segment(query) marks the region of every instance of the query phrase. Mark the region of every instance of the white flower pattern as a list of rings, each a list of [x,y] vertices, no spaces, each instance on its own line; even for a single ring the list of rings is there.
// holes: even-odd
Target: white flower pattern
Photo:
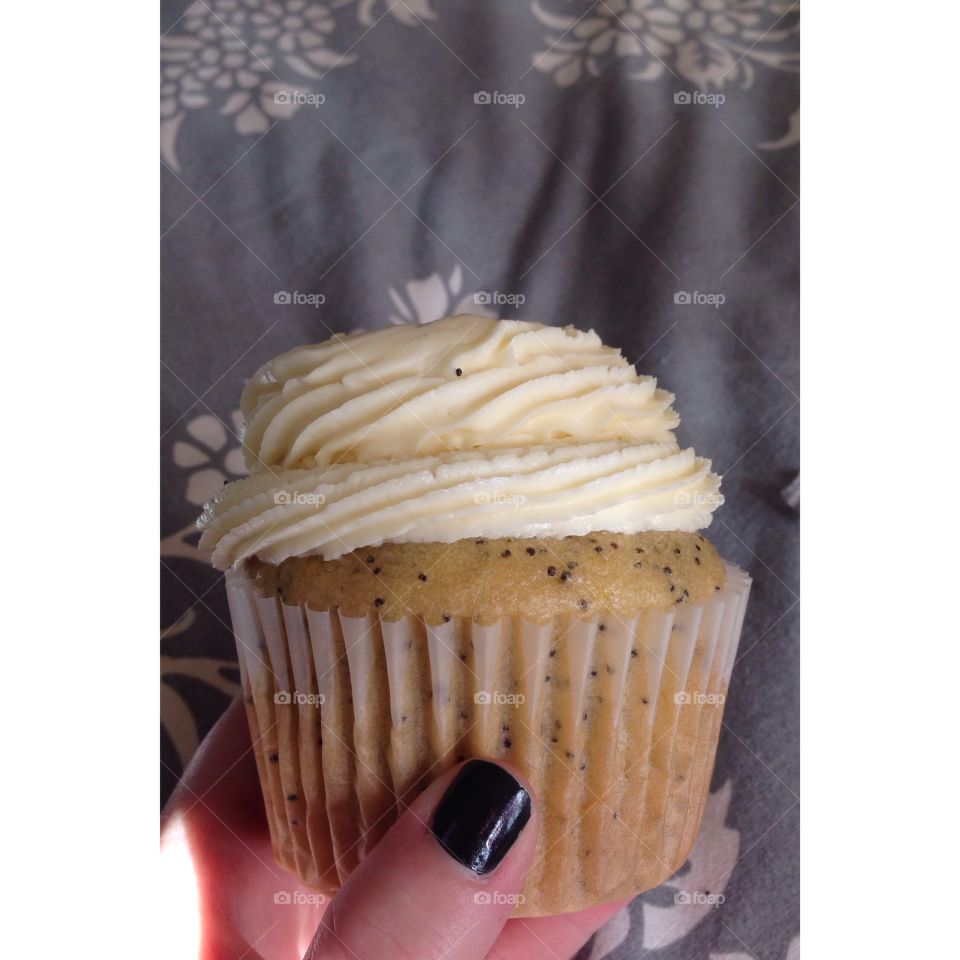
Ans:
[[[176,145],[187,113],[209,107],[232,119],[235,131],[242,135],[265,134],[273,123],[291,118],[302,106],[304,97],[329,71],[356,63],[351,43],[341,52],[330,45],[331,35],[339,30],[338,12],[355,4],[357,23],[369,31],[387,16],[411,28],[438,19],[430,0],[338,0],[325,4],[302,0],[195,0],[177,24],[161,40],[161,158],[176,173],[183,172]],[[613,61],[624,60],[631,80],[660,80],[667,72],[704,90],[732,85],[752,87],[756,65],[792,72],[798,71],[799,53],[788,44],[799,29],[797,0],[602,0],[568,13],[553,9],[562,1],[567,8],[571,0],[533,0],[531,7],[536,19],[551,31],[544,37],[547,47],[532,56],[534,68],[551,75],[556,86],[569,87],[588,75],[599,76]],[[793,119],[789,136],[764,148],[781,149],[796,143]]]
[[[787,71],[798,70],[798,53],[785,44],[798,32],[797,13],[800,5],[792,0],[602,0],[574,13],[556,12],[539,0],[533,0],[532,9],[537,20],[552,31],[545,38],[548,47],[533,56],[533,67],[552,76],[558,87],[572,86],[588,74],[598,76],[617,59],[625,62],[629,79],[654,82],[669,72],[704,91],[729,85],[752,86],[756,64]]]
[[[384,16],[389,14],[400,22],[410,26],[415,25],[419,22],[438,19],[430,6],[430,0],[359,0],[358,9],[358,19],[362,24],[371,26]],[[383,12],[378,14],[377,9],[382,4],[384,8]]]
[[[602,960],[609,955],[627,939],[631,928],[631,919],[629,906],[622,909],[609,920],[596,934],[587,960]]]
[[[461,295],[463,280],[462,269],[458,263],[446,279],[439,273],[434,273],[422,280],[413,279],[406,283],[402,293],[390,287],[387,292],[397,313],[389,315],[389,321],[396,325],[410,323],[424,324],[451,314],[466,313],[494,317],[494,313],[486,306],[476,302],[474,291]]]
[[[736,864],[740,845],[740,833],[726,824],[732,793],[732,783],[728,780],[720,789],[708,796],[699,834],[686,866],[658,889],[717,895],[723,893]],[[662,949],[686,936],[714,907],[710,902],[675,902],[668,907],[649,902],[643,895],[643,947],[647,950]]]
[[[779,150],[798,145],[800,141],[800,123],[799,108],[792,112],[789,118],[786,132],[776,140],[758,143],[758,147],[765,150]]]
[[[221,115],[232,117],[237,134],[265,134],[275,122],[291,118],[304,102],[295,95],[312,92],[303,81],[320,81],[328,71],[355,63],[356,55],[335,50],[327,43],[338,25],[333,11],[353,2],[314,3],[309,0],[195,0],[174,28],[161,39],[161,157],[178,174],[182,169],[177,150],[178,133],[188,111],[217,106]],[[389,12],[400,22],[411,26],[435,17],[428,0],[390,0]],[[375,24],[373,0],[359,0],[356,20],[361,24]]]
[[[228,479],[245,475],[246,470],[240,445],[225,451],[228,443],[227,430],[222,422],[211,414],[203,414],[191,420],[186,428],[194,442],[179,440],[173,445],[173,461],[178,467],[193,470],[187,482],[186,499],[190,504],[201,506],[213,497]],[[243,415],[237,409],[231,416],[234,428],[234,435],[239,435],[243,422]]]

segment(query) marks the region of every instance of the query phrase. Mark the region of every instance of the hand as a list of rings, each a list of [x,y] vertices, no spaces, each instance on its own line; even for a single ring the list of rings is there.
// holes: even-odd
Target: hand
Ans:
[[[564,916],[508,920],[533,854],[537,809],[528,787],[510,768],[484,761],[468,763],[445,773],[415,799],[330,903],[282,869],[274,861],[243,703],[237,698],[204,741],[166,807],[162,832],[162,888],[168,907],[162,955],[203,960],[397,960],[560,960],[573,956],[594,931],[625,904],[623,900]]]

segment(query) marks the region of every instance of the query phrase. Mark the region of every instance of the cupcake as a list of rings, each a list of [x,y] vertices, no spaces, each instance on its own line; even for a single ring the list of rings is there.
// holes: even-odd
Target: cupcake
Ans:
[[[682,867],[696,836],[710,780],[726,692],[751,580],[724,560],[701,532],[722,500],[710,463],[676,444],[673,398],[591,331],[455,315],[430,324],[342,336],[287,352],[262,367],[243,392],[244,450],[251,477],[228,484],[201,516],[201,546],[226,577],[251,732],[277,862],[329,895],[336,890],[418,792],[447,768],[474,756],[501,759],[517,767],[532,785],[540,808],[537,854],[516,914],[534,916],[576,910],[653,888]]]

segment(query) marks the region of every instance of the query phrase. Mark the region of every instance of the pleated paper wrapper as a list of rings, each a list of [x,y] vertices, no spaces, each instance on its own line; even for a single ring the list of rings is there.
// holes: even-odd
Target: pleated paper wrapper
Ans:
[[[725,587],[703,603],[682,603],[667,611],[648,610],[631,619],[601,614],[585,620],[564,615],[542,625],[515,616],[484,626],[465,616],[431,627],[418,618],[382,622],[375,610],[360,618],[283,603],[275,596],[261,596],[243,572],[228,573],[227,587],[249,720],[276,860],[306,883],[332,895],[422,788],[450,767],[472,756],[502,759],[516,767],[532,785],[540,813],[537,853],[515,915],[536,916],[572,911],[654,888],[682,867],[697,835],[710,780],[728,683],[740,635],[751,581],[745,572],[727,564]]]

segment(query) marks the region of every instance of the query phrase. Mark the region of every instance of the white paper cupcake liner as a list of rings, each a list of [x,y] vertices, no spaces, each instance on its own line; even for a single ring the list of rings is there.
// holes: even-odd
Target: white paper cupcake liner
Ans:
[[[727,564],[725,588],[701,603],[683,603],[666,612],[650,610],[630,619],[604,614],[585,620],[561,617],[541,626],[514,616],[484,627],[463,616],[432,627],[415,617],[386,623],[373,611],[361,618],[314,610],[259,595],[243,573],[228,573],[227,585],[245,696],[275,854],[281,864],[329,894],[336,890],[418,791],[449,767],[468,757],[494,757],[511,763],[531,782],[540,810],[538,848],[517,914],[533,916],[579,909],[654,887],[681,867],[695,839],[707,794],[726,692],[744,617],[751,580],[745,572]]]

